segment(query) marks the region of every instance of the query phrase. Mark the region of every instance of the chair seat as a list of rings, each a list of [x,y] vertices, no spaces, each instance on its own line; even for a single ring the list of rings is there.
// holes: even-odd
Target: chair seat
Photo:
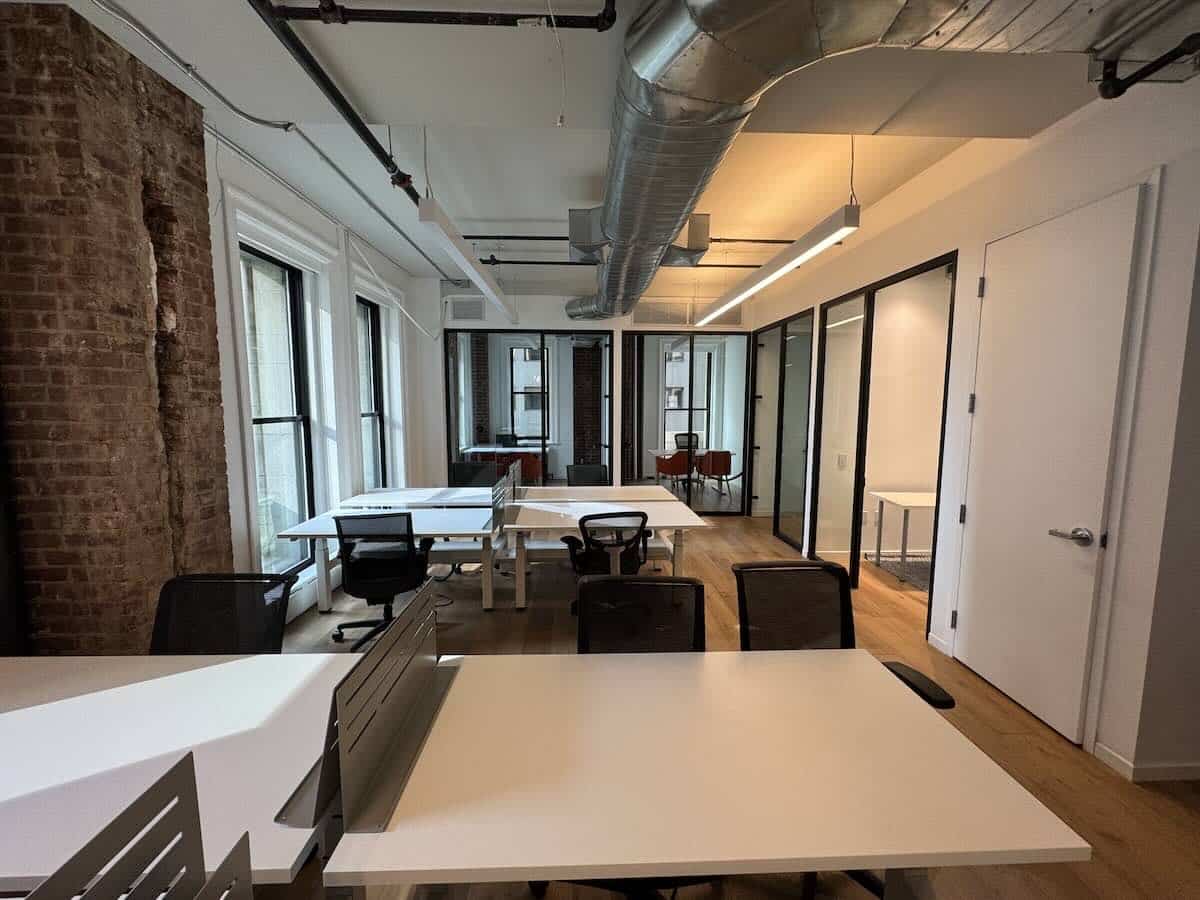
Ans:
[[[378,543],[373,543],[356,547],[351,553],[351,559],[356,562],[362,560],[394,560],[407,557],[409,552],[406,544],[400,542]]]

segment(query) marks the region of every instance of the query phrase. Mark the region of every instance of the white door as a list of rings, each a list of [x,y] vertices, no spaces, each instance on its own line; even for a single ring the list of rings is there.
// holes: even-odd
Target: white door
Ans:
[[[972,424],[955,656],[1072,741],[1080,742],[1110,476],[1110,463],[1140,190],[1135,187],[987,245],[976,383],[977,404]]]

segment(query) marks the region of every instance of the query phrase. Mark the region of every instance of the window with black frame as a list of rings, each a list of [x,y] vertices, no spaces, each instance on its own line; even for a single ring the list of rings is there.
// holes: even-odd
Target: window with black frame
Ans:
[[[549,440],[549,435],[545,433],[547,418],[542,411],[549,408],[546,361],[541,350],[532,348],[512,347],[510,351],[510,383],[511,387],[510,420],[511,433],[519,440]]]
[[[686,434],[690,430],[697,435],[697,449],[709,446],[708,419],[712,403],[712,353],[697,351],[695,360],[696,372],[691,373],[692,357],[690,351],[666,350],[663,354],[663,448],[672,448],[676,446],[677,435]],[[697,395],[689,405],[689,384],[694,386]]]
[[[368,490],[387,486],[387,479],[381,330],[379,305],[358,296],[356,305],[360,414],[364,472],[364,486]]]
[[[251,247],[241,245],[240,264],[244,303],[253,453],[261,570],[270,573],[293,573],[312,563],[312,543],[278,540],[276,534],[310,517],[314,503],[306,342],[304,331],[303,275],[300,270]]]

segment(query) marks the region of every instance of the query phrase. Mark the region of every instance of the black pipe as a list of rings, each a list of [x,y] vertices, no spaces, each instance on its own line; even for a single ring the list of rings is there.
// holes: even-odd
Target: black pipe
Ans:
[[[547,28],[552,26],[551,15],[539,13],[460,12],[450,11],[420,11],[391,9],[346,7],[331,0],[322,0],[317,7],[282,5],[275,7],[276,17],[286,20],[317,21],[329,24],[346,24],[354,22],[368,22],[400,24],[468,25],[475,26],[514,27],[540,19]],[[615,0],[606,0],[603,9],[595,15],[554,15],[553,25],[560,29],[585,29],[600,32],[609,30],[616,21]]]
[[[499,259],[493,254],[488,257],[479,259],[480,263],[485,265],[534,266],[595,266],[600,263],[586,261],[564,260]],[[755,269],[760,268],[761,264],[706,264],[702,263],[695,266],[681,267],[664,267],[669,268],[715,268],[738,269]]]
[[[492,241],[521,241],[544,242],[565,242],[570,240],[569,236],[548,235],[480,234],[462,235],[467,240]],[[747,239],[714,237],[710,239],[710,243],[737,243],[771,245],[789,245],[795,242],[790,239]]]
[[[1160,70],[1182,58],[1200,53],[1200,32],[1196,32],[1184,38],[1179,45],[1131,73],[1123,78],[1118,77],[1117,72],[1118,64],[1116,60],[1105,61],[1103,69],[1103,77],[1098,86],[1099,95],[1105,99],[1114,99],[1120,97],[1133,85],[1148,78]]]
[[[402,189],[416,205],[420,203],[420,193],[413,187],[411,175],[401,170],[393,158],[375,137],[365,122],[289,25],[277,16],[276,9],[269,0],[249,0],[250,5],[260,16],[271,31],[320,89],[388,173],[392,184]]]

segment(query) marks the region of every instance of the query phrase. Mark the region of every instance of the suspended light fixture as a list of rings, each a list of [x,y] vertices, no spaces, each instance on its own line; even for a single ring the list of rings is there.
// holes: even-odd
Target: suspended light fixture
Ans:
[[[435,199],[431,197],[424,197],[419,199],[418,218],[447,254],[462,270],[481,293],[513,323],[517,322],[516,310],[499,285],[478,261],[477,255],[455,227]]]
[[[695,326],[705,326],[806,262],[837,243],[858,229],[860,220],[860,209],[854,183],[855,165],[855,136],[851,133],[849,145],[849,193],[848,202],[803,236],[791,244],[729,291],[713,302],[697,322]]]
[[[821,223],[782,251],[709,306],[695,325],[703,326],[708,324],[825,250],[841,241],[859,227],[860,207],[856,204],[847,204],[836,211]]]

